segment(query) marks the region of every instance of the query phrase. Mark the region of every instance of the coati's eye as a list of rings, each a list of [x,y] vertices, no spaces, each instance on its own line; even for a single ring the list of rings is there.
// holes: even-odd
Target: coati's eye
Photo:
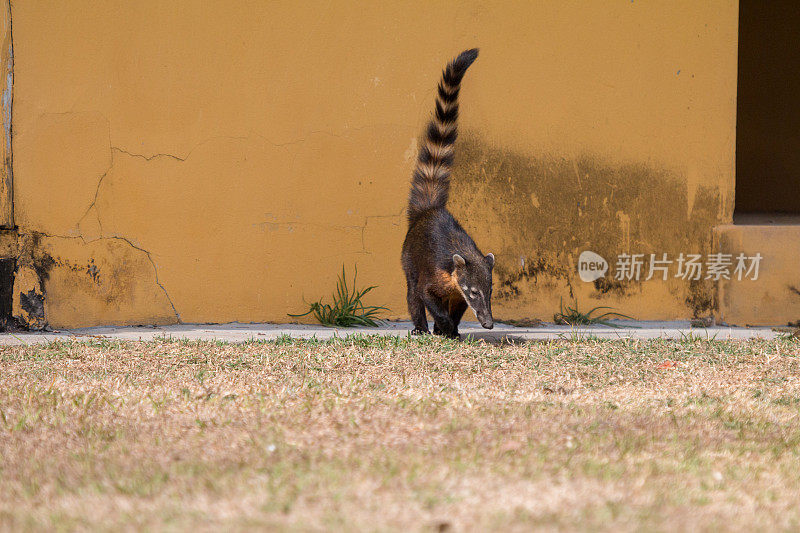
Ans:
[[[479,292],[474,288],[473,287],[470,291],[470,296],[473,298],[477,297]]]

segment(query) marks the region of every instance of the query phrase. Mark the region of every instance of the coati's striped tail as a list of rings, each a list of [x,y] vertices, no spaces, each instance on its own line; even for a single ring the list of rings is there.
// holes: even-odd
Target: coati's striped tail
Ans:
[[[453,161],[453,145],[457,137],[456,124],[458,113],[458,97],[461,81],[468,67],[474,62],[478,55],[478,49],[471,49],[463,52],[445,67],[439,84],[434,116],[428,125],[425,139],[420,143],[417,163],[413,174],[408,211],[409,220],[413,220],[421,214],[430,209],[442,208],[446,205],[449,193],[450,172]]]

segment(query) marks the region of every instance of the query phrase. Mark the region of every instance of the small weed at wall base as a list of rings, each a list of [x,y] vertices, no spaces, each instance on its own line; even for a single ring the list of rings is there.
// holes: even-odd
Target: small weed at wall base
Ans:
[[[330,327],[347,327],[362,326],[377,327],[381,324],[377,314],[381,311],[389,309],[383,306],[368,306],[363,304],[363,297],[377,286],[369,286],[363,289],[356,289],[357,266],[354,270],[352,289],[347,283],[344,266],[341,275],[338,279],[336,292],[332,296],[333,304],[325,304],[322,299],[309,305],[309,310],[301,314],[289,314],[287,315],[296,318],[307,316],[312,314],[320,324]]]

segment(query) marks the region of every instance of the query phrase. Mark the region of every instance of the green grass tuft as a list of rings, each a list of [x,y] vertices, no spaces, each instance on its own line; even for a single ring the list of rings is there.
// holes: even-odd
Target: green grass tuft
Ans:
[[[596,311],[613,308],[606,306],[598,306],[593,308],[586,312],[580,312],[578,308],[577,299],[574,307],[563,307],[563,299],[560,304],[560,311],[554,314],[554,322],[557,324],[574,326],[577,325],[604,325],[612,327],[618,327],[614,324],[607,321],[614,318],[634,320],[632,317],[613,311],[607,311],[597,315],[593,315]]]
[[[369,286],[363,289],[356,289],[357,266],[354,270],[352,288],[348,286],[344,266],[342,266],[342,275],[338,278],[336,291],[333,295],[333,304],[324,304],[322,299],[309,305],[309,310],[305,313],[287,315],[296,318],[303,317],[312,314],[320,324],[330,327],[349,327],[360,326],[377,327],[382,323],[377,317],[379,312],[389,308],[382,306],[368,306],[363,304],[363,297],[377,286]]]

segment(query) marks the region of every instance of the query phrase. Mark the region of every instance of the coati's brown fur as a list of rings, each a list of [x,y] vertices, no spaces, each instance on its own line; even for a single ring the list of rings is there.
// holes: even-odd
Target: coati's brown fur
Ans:
[[[426,310],[432,315],[434,322],[434,333],[457,338],[460,320],[468,307],[472,308],[484,328],[493,328],[491,307],[493,254],[483,255],[472,240],[446,208],[449,192],[450,176],[454,153],[453,146],[457,135],[458,97],[461,81],[467,69],[478,57],[478,49],[463,52],[445,67],[439,84],[434,115],[427,128],[425,137],[420,143],[417,163],[413,174],[408,209],[409,226],[402,250],[402,262],[407,281],[407,300],[415,334],[429,333]]]

